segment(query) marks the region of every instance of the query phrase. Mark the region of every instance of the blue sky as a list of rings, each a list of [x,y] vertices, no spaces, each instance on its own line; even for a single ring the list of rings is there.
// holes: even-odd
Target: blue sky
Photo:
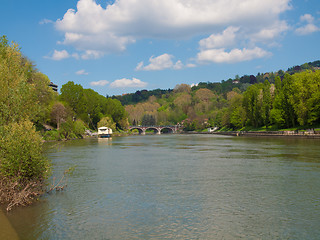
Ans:
[[[285,70],[289,67],[320,59],[320,0],[167,0],[29,0],[1,0],[0,15],[0,34],[7,36],[9,40],[17,42],[26,56],[35,63],[38,69],[49,77],[51,81],[61,86],[69,81],[80,84],[85,88],[91,88],[103,95],[114,95],[133,92],[143,89],[172,88],[181,83],[194,84],[201,82],[218,82],[240,75],[261,73],[271,71]]]

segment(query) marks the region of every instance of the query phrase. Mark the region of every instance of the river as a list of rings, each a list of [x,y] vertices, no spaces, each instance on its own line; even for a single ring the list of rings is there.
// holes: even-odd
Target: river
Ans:
[[[209,135],[155,135],[120,137],[109,139],[92,139],[69,141],[49,149],[47,154],[53,165],[53,174],[58,177],[71,166],[76,166],[72,176],[68,178],[68,186],[64,191],[45,195],[38,203],[29,207],[17,209],[6,215],[21,239],[248,239],[320,239],[320,139],[234,137]]]

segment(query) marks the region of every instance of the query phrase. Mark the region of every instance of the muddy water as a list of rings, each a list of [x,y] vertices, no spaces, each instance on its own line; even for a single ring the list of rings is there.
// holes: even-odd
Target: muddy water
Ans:
[[[19,239],[18,236],[18,235],[7,218],[6,214],[0,209],[0,239],[3,240],[14,240]]]

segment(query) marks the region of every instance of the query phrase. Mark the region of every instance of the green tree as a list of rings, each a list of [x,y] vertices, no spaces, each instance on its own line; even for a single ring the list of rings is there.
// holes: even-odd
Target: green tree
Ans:
[[[83,87],[79,84],[74,84],[74,82],[70,81],[69,82],[61,86],[61,93],[59,97],[61,101],[63,101],[67,103],[73,110],[74,112],[78,113],[80,108],[83,103]]]
[[[142,118],[141,124],[144,126],[152,126],[156,125],[156,120],[154,116],[153,115],[145,114]]]
[[[268,80],[265,80],[263,87],[262,94],[263,92],[262,106],[262,110],[261,108],[262,113],[262,117],[264,125],[268,127],[269,126],[271,121],[270,116],[270,114],[272,107],[271,90],[271,86]]]
[[[114,132],[116,129],[116,125],[111,117],[106,116],[104,117],[99,121],[97,127],[98,125],[98,129],[100,127],[108,127],[112,129]]]
[[[83,135],[86,129],[84,122],[81,120],[77,120],[73,123],[74,125],[74,133],[78,138],[82,138]]]
[[[36,102],[34,87],[27,82],[29,73],[30,63],[24,61],[16,43],[9,44],[7,38],[3,36],[0,39],[0,110],[0,126],[6,125],[10,123],[30,118],[37,114],[37,100]]]
[[[104,104],[103,109],[104,112],[103,113],[108,115],[112,117],[115,122],[118,122],[123,119],[127,117],[127,114],[124,108],[119,100],[115,99],[108,98]]]
[[[281,88],[281,89],[278,95],[279,97],[277,109],[280,109],[282,113],[282,117],[285,121],[285,126],[288,127],[294,127],[296,124],[296,114],[295,114],[292,100],[293,90],[292,85],[293,87],[293,81],[294,81],[291,75],[287,74],[286,73],[282,81]]]
[[[246,112],[248,121],[247,124],[254,127],[258,127],[263,125],[262,110],[263,95],[262,84],[254,84],[256,85],[251,85],[243,95],[244,96],[243,101],[243,105]]]
[[[293,80],[292,86],[292,90],[293,94],[290,99],[292,104],[294,108],[295,113],[297,116],[297,120],[302,127],[303,125],[319,123],[320,115],[320,108],[319,104],[320,100],[319,96],[320,88],[319,84],[320,80],[320,71],[313,72],[309,71],[297,73],[292,76]]]

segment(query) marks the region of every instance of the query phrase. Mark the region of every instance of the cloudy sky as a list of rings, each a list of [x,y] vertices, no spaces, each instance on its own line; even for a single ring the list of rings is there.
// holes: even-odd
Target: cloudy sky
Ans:
[[[103,95],[110,95],[128,93],[143,89],[169,89],[180,83],[194,84],[201,82],[218,82],[240,75],[271,71],[285,70],[289,67],[320,59],[320,0],[115,0],[1,0],[0,17],[0,33],[19,44],[23,53],[36,64],[38,69],[45,74],[60,87],[70,80],[80,84],[85,88],[91,88]]]

